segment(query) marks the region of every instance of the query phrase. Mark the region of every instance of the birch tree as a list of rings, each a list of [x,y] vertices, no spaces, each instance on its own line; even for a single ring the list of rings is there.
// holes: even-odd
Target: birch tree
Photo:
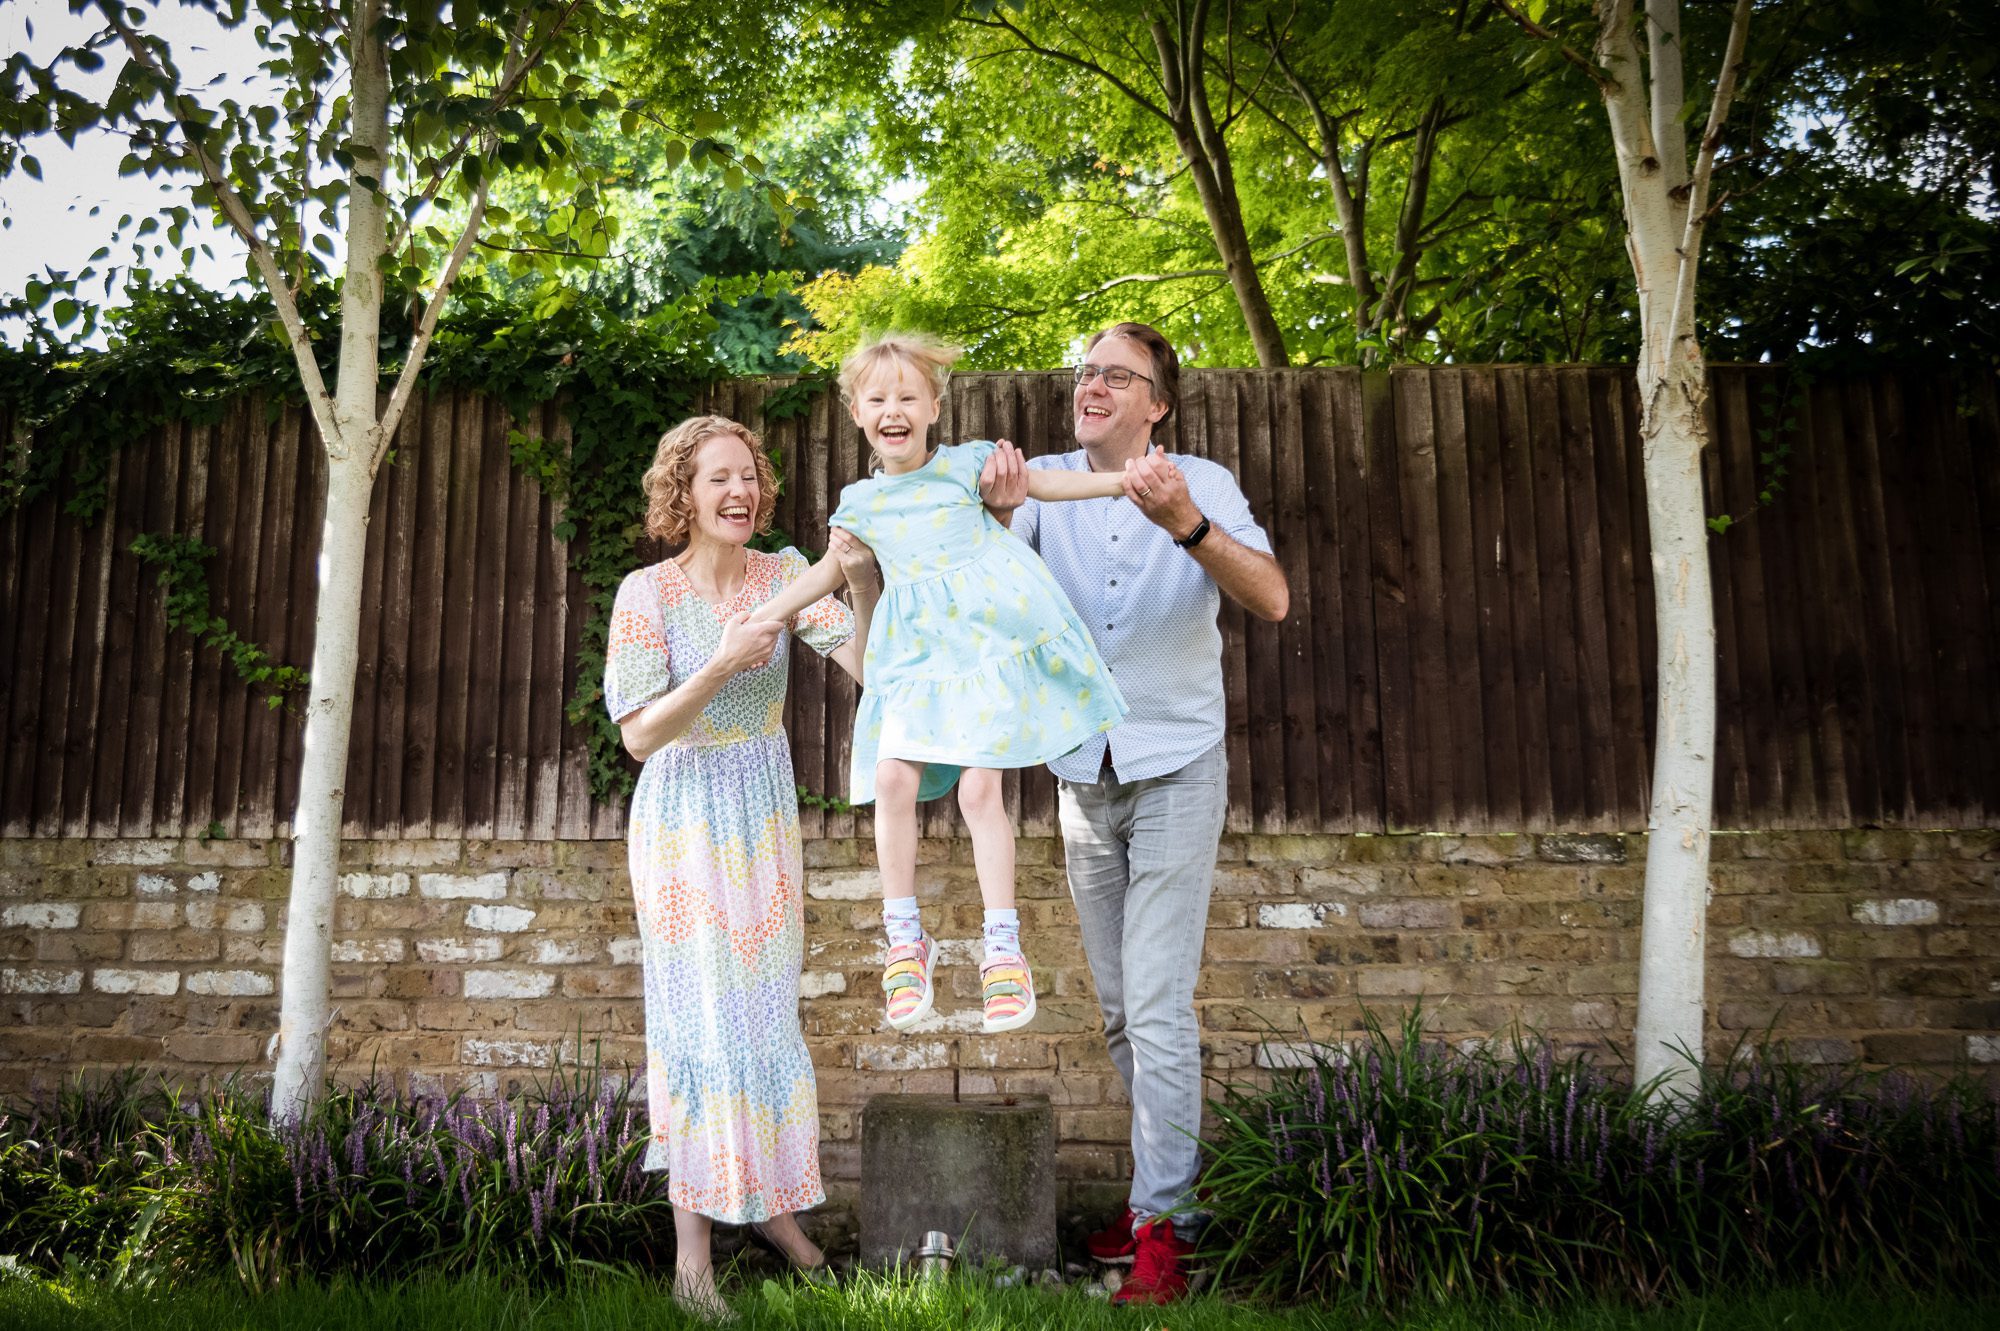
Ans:
[[[1692,147],[1687,139],[1683,31],[1678,0],[1594,0],[1594,37],[1589,56],[1563,42],[1563,57],[1590,75],[1601,93],[1613,140],[1642,333],[1637,375],[1658,646],[1657,732],[1644,895],[1635,1060],[1636,1078],[1662,1095],[1692,1087],[1703,1048],[1706,923],[1716,715],[1716,648],[1700,455],[1708,443],[1706,362],[1696,332],[1696,283],[1704,230],[1720,202],[1711,202],[1711,181],[1744,54],[1752,2],[1736,0],[1704,127]],[[1549,4],[1495,2],[1534,36],[1562,43],[1543,23]]]
[[[370,493],[414,391],[441,311],[472,246],[512,220],[487,205],[491,181],[504,170],[532,171],[574,200],[565,217],[578,233],[602,236],[593,183],[568,171],[567,137],[618,104],[610,92],[590,89],[581,71],[602,47],[605,15],[582,0],[458,0],[397,5],[388,0],[197,0],[221,26],[252,25],[277,101],[253,105],[185,87],[166,28],[189,31],[176,5],[70,0],[103,27],[43,67],[17,53],[7,61],[0,172],[40,169],[30,150],[39,136],[112,132],[132,145],[123,169],[180,186],[160,218],[126,223],[143,251],[148,233],[179,246],[194,210],[212,212],[244,246],[249,274],[272,296],[324,457],[328,488],[317,557],[317,603],[299,797],[290,828],[294,844],[271,1115],[278,1121],[296,1119],[322,1092],[329,1021],[332,931]],[[52,274],[40,292],[58,323],[86,323],[92,316],[83,283],[118,270]],[[337,333],[324,341],[300,310],[316,285],[338,290]],[[399,365],[384,363],[381,343],[384,315],[409,322],[409,345]],[[111,61],[120,63],[110,94],[91,97],[76,85]],[[557,249],[556,237],[514,234],[519,248]],[[384,311],[391,287],[410,303]]]

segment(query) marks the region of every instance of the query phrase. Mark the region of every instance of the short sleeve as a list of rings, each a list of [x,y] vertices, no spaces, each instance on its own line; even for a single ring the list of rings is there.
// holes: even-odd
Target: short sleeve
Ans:
[[[604,702],[612,721],[617,724],[671,689],[670,655],[663,628],[656,586],[650,570],[640,569],[628,575],[619,588],[610,623],[603,684]]]
[[[856,625],[851,609],[835,596],[830,594],[800,612],[791,624],[793,634],[820,655],[824,657],[854,636]],[[783,562],[779,579],[780,587],[786,586],[809,570],[810,564],[796,548],[788,547],[779,555]]]
[[[858,534],[861,523],[861,502],[867,482],[861,479],[843,487],[839,502],[828,520],[829,528],[837,527]]]
[[[1227,469],[1212,463],[1202,465],[1197,503],[1210,523],[1247,548],[1266,554],[1274,553],[1268,536],[1256,520],[1247,501],[1234,477]],[[1190,489],[1194,490],[1196,477],[1190,476]],[[1183,471],[1188,471],[1185,461]]]
[[[979,476],[987,460],[998,446],[991,440],[977,440],[957,445],[950,445],[940,448],[936,468],[939,477],[961,487],[974,498],[978,498]]]

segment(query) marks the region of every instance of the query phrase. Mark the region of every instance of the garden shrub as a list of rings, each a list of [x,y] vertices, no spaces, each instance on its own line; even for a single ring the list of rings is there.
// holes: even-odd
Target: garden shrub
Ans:
[[[1753,1048],[1703,1072],[1697,1093],[1679,1105],[1646,1101],[1615,1071],[1539,1040],[1457,1047],[1423,1037],[1420,1014],[1392,1034],[1373,1021],[1354,1043],[1277,1073],[1268,1089],[1235,1089],[1213,1107],[1221,1121],[1205,1173],[1211,1253],[1239,1285],[1291,1297],[1358,1296],[1375,1303],[1488,1294],[1545,1299],[1577,1296],[1653,1298],[1731,1285],[1875,1282],[1980,1294],[2000,1287],[1992,1242],[2000,1229],[2000,1096],[1968,1079],[1919,1081],[1903,1073],[1805,1066]]]
[[[420,1272],[501,1270],[549,1276],[578,1261],[659,1264],[672,1253],[672,1215],[664,1175],[641,1168],[648,1135],[644,1109],[597,1074],[584,1070],[509,1102],[403,1094],[379,1083],[337,1091],[295,1127],[271,1128],[260,1097],[229,1087],[187,1101],[145,1085],[136,1073],[68,1091],[44,1110],[12,1113],[0,1121],[0,1250],[42,1269],[136,1259],[189,1275],[232,1269],[252,1286],[265,1287],[296,1275],[396,1278]]]

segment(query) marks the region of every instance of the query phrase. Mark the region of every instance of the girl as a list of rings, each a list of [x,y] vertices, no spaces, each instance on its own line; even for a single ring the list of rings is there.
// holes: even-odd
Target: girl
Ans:
[[[1014,894],[1014,845],[998,769],[1043,764],[1118,723],[1127,709],[1089,634],[1039,558],[987,513],[977,489],[982,466],[996,445],[987,441],[931,449],[927,440],[956,351],[916,337],[889,335],[859,348],[841,366],[841,395],[874,452],[878,473],[847,487],[829,523],[873,547],[886,584],[864,655],[863,694],[856,720],[849,800],[877,804],[876,830],[889,948],[883,984],[890,1027],[907,1030],[932,1010],[937,952],[922,928],[915,897],[916,803],[943,795],[957,782],[984,903],[983,1030],[994,1034],[1025,1026],[1036,1012],[1034,985],[1020,945]],[[786,621],[842,583],[840,561],[827,557],[755,612],[758,619]],[[1119,474],[1029,471],[1029,494],[1040,501],[1116,497],[1123,493]]]

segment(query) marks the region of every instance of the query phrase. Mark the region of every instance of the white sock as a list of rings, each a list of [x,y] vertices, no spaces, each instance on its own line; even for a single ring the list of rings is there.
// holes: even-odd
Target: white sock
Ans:
[[[883,922],[891,948],[916,943],[924,937],[916,896],[902,898],[886,898],[883,904]]]
[[[989,963],[1001,956],[1020,955],[1018,910],[1014,908],[985,910],[983,927],[985,959]]]

